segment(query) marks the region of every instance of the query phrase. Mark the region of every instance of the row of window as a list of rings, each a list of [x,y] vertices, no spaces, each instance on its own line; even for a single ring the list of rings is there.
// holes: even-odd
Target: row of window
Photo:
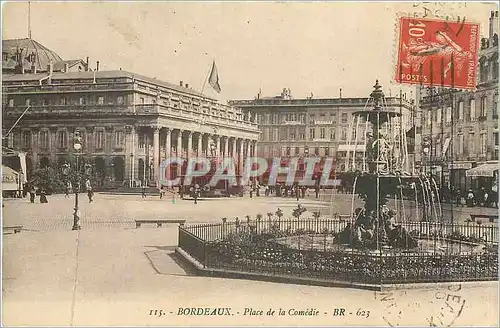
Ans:
[[[455,146],[455,151],[457,155],[470,154],[476,154],[476,145],[478,145],[479,154],[485,155],[488,151],[488,144],[498,147],[499,143],[499,137],[498,132],[493,132],[493,139],[489,144],[488,142],[487,133],[483,133],[479,134],[479,145],[477,142],[476,133],[459,134],[454,138]],[[435,144],[435,149],[432,151],[438,153],[436,154],[441,154],[442,148],[443,146],[439,140]],[[492,147],[492,149],[496,147]]]
[[[62,97],[58,99],[45,99],[47,98],[38,99],[38,104],[36,101],[32,101],[29,97],[24,100],[24,105],[27,106],[33,105],[34,106],[65,105],[83,105],[94,104],[95,99],[82,96],[78,98],[74,98]],[[120,105],[124,104],[124,96],[117,96],[115,101],[108,98],[110,104],[116,103]],[[96,99],[96,105],[104,105],[105,101],[104,96],[98,96]],[[8,101],[8,106],[11,107],[18,105],[12,97]]]
[[[303,129],[300,129],[297,133],[297,130],[289,130],[286,128],[279,129],[268,129],[264,130],[262,141],[267,141],[300,140],[305,140],[305,134]],[[309,140],[322,139],[337,140],[337,128],[329,128],[309,128]],[[357,132],[354,128],[352,131],[351,139],[354,143],[355,140],[360,141],[364,141],[365,137],[365,134],[362,129],[357,137]],[[341,128],[340,140],[347,140],[348,134],[348,128]],[[315,132],[319,131],[318,134]],[[327,135],[328,131],[330,133]]]
[[[287,156],[294,156],[301,155],[299,147],[294,147],[294,152],[292,155],[292,147],[286,147],[285,154]],[[310,149],[307,147],[305,147],[303,153],[304,154],[319,156],[320,152],[320,148],[316,147],[312,149],[312,153],[310,153]],[[324,147],[324,153],[325,157],[330,155],[330,148],[328,147]]]
[[[93,104],[102,105],[106,104],[104,96],[98,96],[96,99],[83,97],[73,98],[62,97],[58,99],[48,99],[44,98],[33,101],[29,98],[25,98],[25,106],[39,106],[62,105],[60,106],[69,105],[95,105]],[[212,110],[210,114],[214,116],[227,117],[225,118],[241,120],[243,119],[242,113],[237,113],[235,114],[231,112],[223,113],[223,111]],[[115,100],[108,97],[108,104],[113,104],[124,105],[124,96],[117,96]],[[187,109],[197,111],[199,111],[199,107],[191,105],[189,107],[186,105],[181,105],[180,109]],[[10,98],[8,101],[8,106],[12,107],[17,105],[14,98]],[[146,104],[146,99],[143,97],[139,97],[139,104]],[[207,114],[209,110],[204,108],[203,113]],[[175,109],[179,107],[179,104],[174,104]],[[163,103],[170,104],[166,99]],[[155,99],[152,103],[156,103]]]
[[[65,149],[69,148],[70,139],[67,131],[62,130],[57,132],[56,137],[56,148]],[[42,149],[49,149],[51,145],[49,131],[45,130],[39,131],[38,146]],[[94,147],[97,149],[104,149],[106,135],[104,131],[100,130],[94,132]],[[21,147],[24,149],[32,149],[32,133],[28,131],[23,131],[21,137]],[[114,143],[115,147],[123,147],[125,140],[125,136],[123,131],[114,131]],[[14,135],[10,134],[8,140],[9,147],[14,147]],[[83,147],[85,147],[86,142],[86,137],[85,133],[80,132],[80,134],[84,143]]]
[[[281,124],[284,122],[297,122],[302,124],[306,124],[306,113],[277,113],[263,114],[259,115],[258,124]],[[312,123],[317,120],[320,121],[331,121],[336,124],[337,120],[337,113],[331,112],[328,116],[325,112],[317,115],[315,114],[309,114],[309,122]],[[341,113],[341,123],[348,123],[348,113]]]
[[[455,116],[459,121],[474,122],[478,117],[476,111],[475,99],[470,99],[468,105],[467,112],[464,111],[464,101],[459,101],[455,110]],[[427,125],[430,125],[432,121],[441,123],[443,119],[447,123],[451,123],[452,119],[452,108],[449,106],[443,109],[438,107],[437,110],[432,110],[427,112]],[[487,118],[488,114],[488,110],[487,97],[483,96],[480,100],[480,106],[479,117]],[[498,95],[495,95],[492,103],[491,110],[491,115],[492,119],[498,119]],[[444,117],[441,115],[444,109]]]

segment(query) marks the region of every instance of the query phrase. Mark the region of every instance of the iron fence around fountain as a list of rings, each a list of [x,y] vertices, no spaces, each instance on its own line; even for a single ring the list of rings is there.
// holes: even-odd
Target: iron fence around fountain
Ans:
[[[277,219],[268,219],[240,221],[229,221],[219,223],[196,224],[183,226],[181,230],[188,232],[192,235],[204,241],[209,242],[217,240],[222,240],[235,233],[252,232],[259,234],[273,229],[281,231],[307,231],[313,233],[336,233],[342,231],[346,227],[349,222],[349,215],[340,215],[333,219],[325,218],[318,219],[312,218],[295,219],[297,218]],[[498,243],[499,237],[497,225],[480,225],[471,223],[463,224],[458,224],[431,222],[404,222],[400,224],[409,232],[413,232],[415,236],[419,237],[435,236],[446,236],[455,233],[472,238],[481,239],[488,243]]]
[[[187,225],[179,227],[179,247],[200,263],[204,268],[242,272],[256,273],[273,276],[287,276],[314,279],[372,284],[490,280],[496,280],[498,276],[498,227],[490,225],[437,223],[431,222],[405,222],[401,225],[413,236],[421,240],[427,239],[431,248],[428,252],[405,251],[383,248],[377,254],[363,249],[346,248],[339,243],[329,242],[336,233],[343,231],[350,221],[348,216],[338,216],[334,219],[303,219],[263,218],[256,220],[236,221],[217,223]],[[488,252],[476,253],[478,245],[488,249]],[[280,238],[287,240],[288,244],[280,244]],[[453,252],[451,245],[460,241]],[[439,249],[438,245],[445,246],[445,251]]]

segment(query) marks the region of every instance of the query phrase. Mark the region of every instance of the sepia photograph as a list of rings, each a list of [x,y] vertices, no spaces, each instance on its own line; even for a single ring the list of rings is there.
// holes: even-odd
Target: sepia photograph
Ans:
[[[498,67],[499,4],[495,2],[185,1],[2,1],[2,104],[1,321],[3,326],[74,326],[231,327],[250,326],[347,327],[499,327],[498,222],[499,182]]]

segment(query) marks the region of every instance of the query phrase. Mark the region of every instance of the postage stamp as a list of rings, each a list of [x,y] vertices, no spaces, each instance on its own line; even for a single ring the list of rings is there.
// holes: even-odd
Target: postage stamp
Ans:
[[[466,22],[465,18],[453,22],[442,19],[436,19],[405,17],[401,17],[398,23],[399,29],[398,56],[395,79],[397,83],[407,84],[436,85],[461,89],[473,89],[476,84],[478,62],[479,30],[479,24]]]

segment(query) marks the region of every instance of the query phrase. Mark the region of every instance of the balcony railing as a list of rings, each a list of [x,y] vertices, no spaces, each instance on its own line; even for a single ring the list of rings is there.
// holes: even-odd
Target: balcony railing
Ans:
[[[27,116],[36,115],[46,115],[50,114],[57,115],[77,115],[81,114],[85,115],[99,113],[99,114],[106,113],[121,113],[119,114],[128,113],[133,113],[133,109],[132,106],[124,105],[100,105],[92,104],[90,105],[58,105],[36,106],[30,106],[30,107],[26,114]],[[4,115],[8,117],[13,116],[19,116],[25,111],[27,106],[15,106],[9,107],[7,106],[3,108]]]
[[[22,86],[16,85],[3,85],[3,92],[11,94],[18,93],[23,94],[27,92],[39,92],[43,93],[50,92],[56,92],[79,91],[84,92],[98,90],[133,90],[131,85],[127,83],[117,83],[103,84],[99,83],[94,84],[90,82],[77,85],[63,85],[57,84],[45,85],[26,85]]]
[[[258,130],[258,124],[253,122],[234,119],[234,118],[223,117],[206,113],[203,113],[187,109],[180,109],[158,104],[143,104],[135,106],[136,113],[140,115],[169,115],[190,120],[195,121],[201,124],[214,123],[212,124],[236,126]],[[214,107],[210,109],[216,108]]]
[[[281,124],[286,125],[295,125],[306,124],[296,120],[285,120],[281,122],[283,123]]]
[[[368,99],[366,98],[319,98],[315,99],[314,98],[310,99],[291,99],[287,100],[283,99],[266,99],[244,100],[232,100],[228,102],[230,104],[234,106],[241,107],[245,107],[259,105],[276,105],[293,106],[316,105],[344,105],[349,104],[353,105],[364,106]],[[398,98],[394,97],[387,97],[385,103],[389,106],[399,106],[401,102],[405,106],[411,105],[411,102],[404,99],[402,101]]]

